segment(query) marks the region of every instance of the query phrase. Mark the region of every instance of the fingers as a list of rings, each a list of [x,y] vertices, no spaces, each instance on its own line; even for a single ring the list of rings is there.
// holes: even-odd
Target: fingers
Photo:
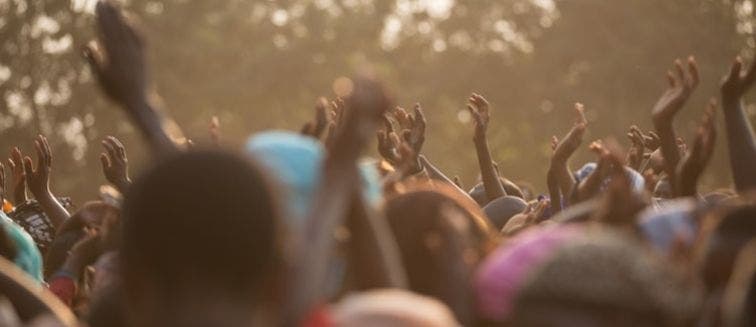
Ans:
[[[749,66],[748,70],[743,79],[743,87],[746,89],[750,88],[750,87],[756,79],[756,65],[755,63],[751,63],[750,68]]]
[[[742,65],[743,65],[742,59],[738,56],[739,57],[736,57],[730,69],[729,76],[728,74],[727,80],[730,81],[735,82],[740,80],[741,78]]]
[[[690,87],[695,88],[699,83],[699,73],[697,65],[697,63],[694,56],[689,56],[687,60],[688,72],[689,73],[688,82]]]
[[[112,136],[108,136],[107,138],[112,145],[114,146],[117,151],[118,157],[124,159],[126,158],[125,148],[121,141],[118,139]]]
[[[453,181],[455,185],[461,189],[465,189],[464,188],[462,184],[459,176],[457,175],[456,174],[453,178]]]
[[[102,52],[98,51],[99,45],[94,41],[93,41],[83,47],[82,48],[82,55],[88,63],[94,74],[98,80],[102,80],[104,63]]]
[[[29,180],[31,175],[32,176],[35,172],[33,168],[32,159],[27,156],[23,158],[24,177],[28,180]]]
[[[675,88],[677,84],[677,82],[671,70],[668,70],[666,75],[668,83],[670,88]]]
[[[100,156],[100,160],[103,172],[105,176],[108,176],[109,174],[109,169],[110,169],[112,165],[108,157],[109,156],[104,153],[101,153]]]
[[[588,125],[587,124],[587,120],[585,116],[585,111],[584,106],[582,103],[576,102],[574,106],[575,110],[577,114],[577,120],[576,124]]]
[[[420,104],[416,103],[414,107],[414,118],[415,126],[418,128],[419,132],[425,133],[425,130],[427,122],[425,117],[424,112]]]

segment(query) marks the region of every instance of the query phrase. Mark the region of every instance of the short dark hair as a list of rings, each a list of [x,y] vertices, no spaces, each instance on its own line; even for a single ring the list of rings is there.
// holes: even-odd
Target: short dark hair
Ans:
[[[203,150],[179,154],[157,164],[136,180],[125,196],[123,208],[121,255],[124,286],[127,297],[131,299],[140,292],[133,283],[141,278],[147,278],[152,291],[164,295],[204,290],[230,297],[244,299],[258,298],[263,282],[277,268],[280,257],[279,244],[278,210],[272,192],[262,172],[248,159],[224,152]]]

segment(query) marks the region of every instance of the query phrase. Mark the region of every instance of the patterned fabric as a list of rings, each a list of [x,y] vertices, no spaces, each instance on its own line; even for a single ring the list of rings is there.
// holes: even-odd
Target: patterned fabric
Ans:
[[[53,224],[36,201],[28,201],[20,205],[10,214],[10,217],[28,233],[29,233],[42,254],[46,253],[55,236],[56,232]],[[71,200],[68,198],[59,198],[59,200],[64,207],[71,208]]]

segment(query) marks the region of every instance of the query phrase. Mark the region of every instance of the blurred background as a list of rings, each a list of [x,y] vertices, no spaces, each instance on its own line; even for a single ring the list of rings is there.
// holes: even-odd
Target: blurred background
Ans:
[[[665,73],[674,59],[694,55],[700,66],[702,83],[677,121],[677,133],[690,140],[708,98],[718,95],[718,82],[737,54],[751,60],[754,46],[752,0],[643,0],[621,1],[593,0],[259,0],[133,0],[120,2],[138,23],[147,39],[150,67],[156,89],[168,111],[183,128],[188,137],[201,144],[209,139],[207,128],[213,115],[220,118],[223,141],[238,149],[250,133],[271,128],[298,130],[312,115],[317,96],[333,97],[333,81],[369,63],[388,85],[398,105],[410,108],[416,102],[423,104],[429,123],[424,153],[450,176],[459,175],[468,188],[477,180],[478,170],[472,139],[472,126],[464,110],[466,98],[473,91],[483,94],[494,106],[489,134],[491,149],[502,173],[514,181],[526,180],[544,193],[550,136],[565,134],[574,120],[572,102],[584,102],[591,124],[585,142],[615,134],[627,146],[624,132],[633,123],[650,130],[650,109],[666,86]],[[103,136],[114,135],[125,142],[133,177],[150,161],[144,144],[125,116],[102,95],[80,55],[80,47],[93,39],[93,0],[0,0],[0,158],[6,158],[12,145],[19,145],[26,154],[33,154],[32,137],[39,133],[49,136],[54,153],[53,186],[55,194],[71,196],[78,202],[95,197],[99,185],[105,183],[98,158]],[[702,191],[731,185],[724,134],[720,132],[715,157],[704,178]],[[573,169],[592,157],[583,150],[573,160]],[[756,105],[746,107],[752,121],[756,118]]]

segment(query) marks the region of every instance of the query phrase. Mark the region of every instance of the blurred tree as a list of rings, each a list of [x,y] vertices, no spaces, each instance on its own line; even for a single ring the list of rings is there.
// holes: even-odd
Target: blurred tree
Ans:
[[[717,94],[715,84],[733,56],[740,51],[747,55],[751,48],[753,6],[751,0],[636,0],[632,1],[474,0],[315,0],[247,1],[130,0],[121,2],[145,32],[155,85],[167,108],[192,139],[204,141],[211,115],[219,115],[225,140],[238,147],[252,131],[270,128],[298,129],[309,116],[317,95],[330,96],[333,79],[370,64],[395,92],[397,103],[408,107],[419,101],[425,106],[430,124],[425,153],[450,174],[460,174],[469,186],[478,175],[472,145],[472,127],[465,123],[464,101],[471,91],[483,92],[494,106],[491,140],[493,153],[504,173],[514,179],[525,179],[542,188],[550,134],[561,134],[569,127],[571,102],[584,101],[593,123],[589,137],[620,135],[632,123],[648,125],[649,109],[662,90],[664,73],[674,58],[695,53],[701,65],[704,82],[679,122],[681,132],[692,130],[688,122],[698,115],[706,97]],[[95,1],[0,0],[0,107],[0,151],[20,143],[29,153],[31,136],[39,132],[53,136],[56,157],[55,182],[58,193],[70,194],[80,201],[92,197],[97,185],[105,182],[98,167],[99,139],[112,133],[124,140],[136,170],[149,161],[124,116],[101,96],[78,54],[79,47],[92,39],[92,9]],[[726,184],[726,169],[711,169],[707,181],[712,187]],[[722,167],[722,159],[713,163]]]

